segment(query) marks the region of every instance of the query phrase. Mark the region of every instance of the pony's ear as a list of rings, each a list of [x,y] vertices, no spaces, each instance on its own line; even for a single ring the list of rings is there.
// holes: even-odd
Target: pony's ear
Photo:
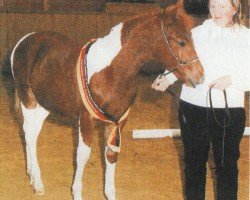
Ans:
[[[193,28],[203,23],[206,18],[206,16],[197,16],[188,14],[183,8],[181,8],[177,10],[175,17],[177,20],[177,21],[181,22],[185,25],[186,29],[186,30],[190,31]]]
[[[184,0],[179,0],[175,3],[177,3],[177,5],[183,7],[184,3]]]
[[[179,6],[176,4],[172,4],[174,5],[167,6],[166,8],[162,9],[161,18],[163,21],[164,19],[164,24],[170,26],[174,24],[175,24],[176,20],[176,17],[175,16]]]

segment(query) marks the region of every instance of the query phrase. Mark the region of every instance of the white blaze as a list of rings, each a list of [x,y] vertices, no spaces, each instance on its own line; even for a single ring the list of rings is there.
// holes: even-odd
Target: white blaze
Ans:
[[[87,61],[88,81],[89,81],[93,74],[100,71],[111,64],[111,63],[114,58],[119,52],[121,48],[121,30],[123,26],[123,23],[121,23],[116,26],[112,28],[111,32],[106,36],[102,38],[97,39],[97,40],[90,48],[87,55]]]

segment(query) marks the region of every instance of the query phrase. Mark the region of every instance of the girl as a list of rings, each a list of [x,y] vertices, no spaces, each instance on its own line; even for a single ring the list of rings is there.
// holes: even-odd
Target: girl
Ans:
[[[209,5],[209,10],[211,18],[207,20],[201,25],[192,30],[192,36],[197,54],[205,71],[205,81],[194,89],[183,85],[182,88],[179,112],[179,120],[184,148],[185,170],[185,192],[187,200],[205,200],[206,171],[206,165],[208,158],[208,153],[211,141],[213,148],[213,152],[217,178],[217,200],[236,200],[238,187],[238,172],[237,161],[240,155],[239,146],[245,127],[244,92],[250,90],[250,30],[242,24],[241,3],[237,0],[210,0]],[[156,79],[152,86],[156,90],[162,91],[166,90],[168,86],[174,82],[173,78],[164,77],[163,79]],[[211,88],[211,98],[208,102],[208,92]],[[225,102],[226,100],[229,108],[225,110]],[[227,91],[225,97],[223,91]]]

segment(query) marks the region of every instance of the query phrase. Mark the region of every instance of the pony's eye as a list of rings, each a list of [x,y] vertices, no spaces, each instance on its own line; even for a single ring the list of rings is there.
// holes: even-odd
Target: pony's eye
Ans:
[[[181,47],[185,46],[187,44],[185,42],[181,41],[177,43],[179,44],[178,45]]]

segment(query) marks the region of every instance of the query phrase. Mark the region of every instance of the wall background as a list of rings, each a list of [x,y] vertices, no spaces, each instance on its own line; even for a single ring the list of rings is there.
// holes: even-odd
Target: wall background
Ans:
[[[17,0],[0,0],[0,71],[8,54],[19,39],[28,33],[46,30],[50,30],[63,33],[69,37],[75,43],[82,43],[83,45],[92,38],[102,37],[109,33],[111,28],[118,23],[134,15],[149,12],[160,10],[164,0],[159,0],[154,3],[105,2],[104,0],[87,0],[83,1],[79,0],[27,0],[23,1]],[[171,128],[175,128],[178,127],[176,112],[176,99],[170,98],[171,111],[168,115],[173,115],[170,120]],[[249,21],[249,3],[247,0],[243,0],[243,9],[248,21]],[[249,92],[246,96],[247,120],[247,126],[249,126]],[[180,86],[177,86],[173,89],[179,90]],[[169,0],[168,3],[169,4],[176,0]],[[192,0],[186,0],[191,2]]]

